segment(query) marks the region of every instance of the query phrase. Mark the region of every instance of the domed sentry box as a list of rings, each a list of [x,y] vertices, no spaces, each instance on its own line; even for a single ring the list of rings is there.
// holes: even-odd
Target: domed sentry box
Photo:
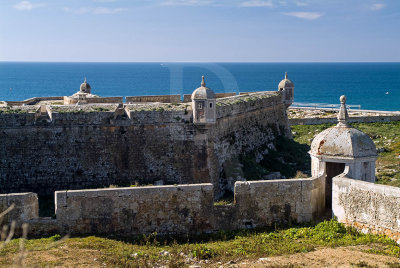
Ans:
[[[84,93],[91,94],[91,87],[89,83],[87,83],[86,77],[83,83],[82,83],[80,87],[80,91]]]
[[[348,177],[358,180],[370,182],[375,182],[375,163],[377,156],[375,144],[368,135],[354,128],[348,124],[348,115],[346,107],[346,97],[341,95],[340,99],[341,105],[338,117],[338,125],[325,130],[317,135],[312,142],[310,153],[312,164],[312,177],[318,177],[324,175],[326,176],[326,207],[331,208],[332,188],[332,178],[342,173],[346,172]]]
[[[294,99],[294,83],[290,80],[288,78],[287,72],[285,72],[285,78],[282,80],[281,81],[278,86],[278,91],[281,91],[285,94],[281,95],[283,96],[283,101],[285,104],[287,108],[293,103]]]
[[[216,96],[214,92],[209,88],[205,86],[204,75],[202,78],[201,87],[197,88],[192,94],[191,99],[192,99],[193,119],[193,124],[200,126],[204,126],[208,124],[214,124],[216,121]]]

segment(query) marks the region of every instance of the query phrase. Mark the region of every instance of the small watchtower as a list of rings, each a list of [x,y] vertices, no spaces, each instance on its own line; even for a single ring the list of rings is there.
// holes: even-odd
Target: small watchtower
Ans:
[[[193,116],[193,123],[201,125],[202,124],[214,124],[216,121],[216,96],[214,92],[209,88],[205,87],[205,80],[203,75],[202,77],[201,87],[197,88],[192,94],[191,98],[192,102]]]
[[[348,113],[346,107],[346,96],[340,96],[341,105],[338,116],[338,124],[319,133],[313,140],[311,146],[310,154],[312,163],[312,177],[318,177],[325,174],[326,178],[326,203],[329,207],[331,201],[332,187],[332,178],[345,172],[347,176],[353,179],[371,182],[375,182],[375,162],[377,158],[376,147],[371,138],[363,132],[352,127],[348,122]]]
[[[294,83],[290,80],[288,78],[287,72],[285,72],[285,78],[282,80],[281,81],[278,86],[278,91],[282,91],[284,93],[283,96],[283,100],[287,108],[293,103],[294,97]]]
[[[84,81],[81,85],[80,88],[80,92],[82,93],[91,94],[91,87],[89,83],[87,83],[86,77]]]

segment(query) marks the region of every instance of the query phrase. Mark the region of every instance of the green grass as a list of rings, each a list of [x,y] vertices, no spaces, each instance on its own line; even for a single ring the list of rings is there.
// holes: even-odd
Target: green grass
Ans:
[[[48,238],[26,240],[26,248],[32,252],[30,255],[37,255],[42,251],[52,250],[64,263],[57,261],[57,265],[64,265],[68,263],[66,256],[79,254],[80,250],[93,250],[100,251],[100,262],[109,266],[128,267],[146,267],[166,265],[170,267],[179,267],[190,262],[195,262],[201,260],[207,260],[211,263],[248,259],[253,260],[257,258],[313,251],[318,247],[332,247],[356,245],[373,245],[373,253],[400,257],[400,249],[397,244],[385,236],[373,235],[367,235],[359,233],[352,228],[348,228],[334,220],[330,220],[314,225],[272,230],[244,230],[228,232],[219,232],[214,234],[176,239],[153,235],[145,236],[129,241],[91,236],[79,238],[70,238],[59,244],[54,243],[59,240],[61,236],[55,236]],[[20,239],[15,239],[0,251],[0,263],[7,264],[4,260],[7,255],[18,253]]]

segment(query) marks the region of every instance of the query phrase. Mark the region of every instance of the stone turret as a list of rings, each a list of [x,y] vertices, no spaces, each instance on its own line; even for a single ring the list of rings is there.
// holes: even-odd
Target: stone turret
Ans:
[[[294,97],[294,83],[290,80],[288,78],[287,72],[285,72],[285,78],[282,80],[281,81],[278,86],[278,91],[282,91],[283,93],[283,100],[286,106],[287,107],[288,107],[293,103]]]
[[[358,180],[370,182],[375,182],[375,163],[377,156],[375,144],[368,135],[352,127],[348,122],[348,115],[346,107],[346,97],[341,95],[340,99],[341,105],[338,116],[338,125],[325,130],[317,135],[312,142],[311,147],[310,154],[312,162],[312,177],[318,177],[322,175],[326,175],[326,190],[327,204],[330,205],[332,178],[342,173],[346,173],[348,177]]]
[[[91,87],[89,83],[87,83],[86,77],[84,81],[81,85],[80,88],[80,92],[84,93],[91,94]]]
[[[215,123],[216,119],[216,96],[214,92],[210,88],[206,87],[205,82],[204,76],[202,77],[201,87],[197,88],[192,94],[191,98],[192,102],[193,116],[193,123],[201,125],[204,124],[211,124]]]
[[[80,90],[76,92],[76,93],[69,97],[65,96],[64,99],[64,103],[65,105],[76,104],[81,104],[94,103],[96,102],[92,100],[98,100],[100,96],[92,94],[91,93],[91,87],[90,85],[85,78],[84,82],[80,85]]]

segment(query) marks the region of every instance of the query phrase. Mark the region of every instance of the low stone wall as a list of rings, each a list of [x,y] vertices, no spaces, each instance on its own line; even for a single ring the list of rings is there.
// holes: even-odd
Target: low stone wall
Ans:
[[[308,222],[322,215],[325,209],[324,178],[317,178],[284,180],[235,182],[235,203],[227,206],[214,206],[213,189],[212,184],[204,184],[106,189],[67,191],[56,191],[56,209],[57,223],[60,227],[62,233],[89,234],[100,234],[115,233],[133,235],[156,232],[160,234],[182,234],[212,232],[218,230],[228,230],[269,226],[275,224],[286,224],[294,221],[299,222]]]
[[[156,232],[160,234],[173,233],[199,233],[212,230],[212,217],[213,189],[212,184],[199,184],[195,185],[164,186],[152,187],[137,187],[93,190],[59,191],[55,193],[56,199],[56,210],[57,220],[62,229],[62,233],[106,234],[110,233],[127,234],[139,234]]]
[[[307,222],[319,217],[324,213],[325,207],[325,181],[323,176],[319,178],[293,179],[262,181],[240,182],[235,182],[235,204],[237,217],[233,223],[236,229],[248,227],[257,227],[270,226],[276,223],[281,223],[286,224],[292,222]]]
[[[348,120],[349,123],[366,123],[383,122],[400,121],[400,115],[381,115],[379,116],[370,116],[350,117]],[[337,123],[337,119],[336,117],[334,118],[307,118],[289,119],[289,124],[292,125],[307,125],[328,124],[335,124]]]
[[[236,96],[236,93],[232,92],[228,93],[215,93],[217,100],[218,98],[222,98]],[[193,95],[190,94],[184,94],[183,97],[183,102],[185,103],[193,101],[191,99],[191,97]]]
[[[180,103],[181,101],[181,96],[179,95],[155,95],[153,96],[127,96],[126,99],[126,103],[148,102],[152,102],[171,103]]]
[[[52,97],[35,97],[22,101],[6,101],[7,105],[9,106],[13,106],[30,105],[35,104],[41,101],[55,101],[60,100],[60,101],[64,100],[64,97],[62,96],[56,96]]]
[[[332,208],[334,216],[336,216],[340,222],[353,226],[365,233],[374,233],[385,234],[392,238],[400,244],[400,188],[382,185],[351,179],[342,174],[333,178],[332,186],[333,190],[332,195]]]
[[[216,93],[215,96],[216,94],[216,98],[222,98],[236,96],[236,93]]]
[[[17,220],[19,224],[26,222],[30,224],[30,234],[41,235],[53,233],[72,234],[102,234],[135,235],[154,233],[163,234],[194,234],[212,232],[219,230],[229,230],[270,226],[274,224],[286,224],[292,222],[305,222],[313,220],[323,214],[325,206],[325,185],[323,177],[317,178],[262,181],[236,182],[235,187],[235,200],[232,205],[220,206],[214,206],[213,185],[209,183],[169,186],[134,187],[85,190],[59,191],[55,192],[55,207],[56,219],[38,217],[38,204],[37,195],[32,193],[0,195],[0,208],[2,212],[12,203],[16,203],[16,208],[6,218],[5,223],[9,223],[13,220]]]
[[[104,103],[108,104],[113,103],[123,103],[123,97],[103,97],[87,98],[83,99],[73,98],[66,96],[65,96],[63,100],[64,100],[64,105],[70,105],[78,103],[78,102],[82,104],[93,104]]]
[[[19,228],[21,224],[30,220],[38,218],[38,199],[36,194],[32,193],[15,193],[11,194],[0,194],[0,214],[3,212],[13,204],[15,205],[14,209],[5,215],[0,224],[11,224],[12,221],[16,221],[17,228],[18,226]]]

